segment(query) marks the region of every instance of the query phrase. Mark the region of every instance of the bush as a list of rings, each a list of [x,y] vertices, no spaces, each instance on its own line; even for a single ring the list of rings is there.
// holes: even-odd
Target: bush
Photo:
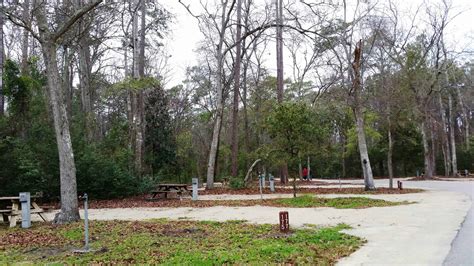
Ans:
[[[92,147],[88,147],[78,155],[76,161],[78,192],[79,195],[85,192],[89,194],[94,198],[117,198],[124,197],[138,193],[141,189],[140,180],[132,175],[126,168],[121,166],[111,158],[102,155]]]
[[[245,188],[245,183],[243,178],[239,177],[235,178],[230,178],[229,184],[230,188],[234,189],[238,189]]]

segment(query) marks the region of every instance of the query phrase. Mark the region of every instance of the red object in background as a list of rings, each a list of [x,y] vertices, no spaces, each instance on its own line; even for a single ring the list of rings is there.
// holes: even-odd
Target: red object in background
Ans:
[[[283,211],[279,212],[280,230],[281,232],[285,233],[289,232],[289,215],[287,211]]]
[[[302,173],[303,177],[307,177],[308,175],[308,170],[305,166],[305,169],[304,167]]]

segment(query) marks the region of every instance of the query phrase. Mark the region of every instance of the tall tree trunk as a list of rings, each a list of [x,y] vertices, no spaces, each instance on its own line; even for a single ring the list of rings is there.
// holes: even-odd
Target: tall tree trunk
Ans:
[[[343,134],[342,139],[342,178],[345,178],[346,176],[346,138]]]
[[[39,29],[42,29],[37,33],[40,42],[46,68],[46,72],[48,87],[49,100],[53,117],[55,133],[58,149],[60,173],[61,209],[56,215],[54,219],[55,223],[66,223],[76,221],[80,219],[79,215],[77,195],[76,172],[72,143],[69,127],[69,123],[63,90],[62,90],[57,58],[57,43],[76,21],[82,16],[97,7],[103,0],[96,0],[89,5],[87,5],[78,10],[69,18],[64,22],[64,26],[55,31],[50,31],[46,7],[44,2],[35,1],[32,9]]]
[[[469,150],[470,148],[470,127],[469,116],[466,110],[466,108],[464,104],[463,98],[460,91],[459,87],[457,87],[455,88],[458,101],[458,105],[460,106],[462,114],[463,120],[462,120],[464,128],[464,134],[465,140],[466,150]]]
[[[448,132],[446,129],[448,123],[446,119],[445,109],[442,101],[441,94],[438,94],[438,98],[440,110],[441,120],[441,125],[442,147],[444,163],[445,172],[445,176],[449,176],[450,174],[450,164],[451,162],[449,150]]]
[[[299,158],[299,162],[298,166],[299,172],[299,178],[302,179],[303,179],[303,175],[302,168],[301,158]]]
[[[277,99],[278,103],[283,103],[284,87],[284,81],[283,83],[284,77],[283,66],[283,36],[282,38],[283,32],[283,0],[276,0],[276,19],[277,23],[276,32],[276,46],[277,68]],[[286,162],[280,167],[280,183],[284,184],[288,183],[288,166]]]
[[[3,88],[3,78],[4,58],[4,45],[3,38],[4,34],[3,27],[4,23],[3,12],[0,12],[0,117],[4,115],[4,101],[5,103]],[[0,6],[3,11],[3,0],[0,0]]]
[[[62,86],[64,90],[64,94],[66,105],[67,113],[68,115],[68,119],[71,120],[72,110],[72,86],[70,86],[71,82],[70,77],[70,70],[71,66],[69,53],[69,49],[67,45],[63,45],[63,79],[62,78],[63,83]]]
[[[249,122],[247,106],[247,66],[244,66],[243,73],[243,101],[242,99],[243,105],[243,111],[244,127],[244,131],[245,137],[244,142],[246,153],[249,154],[250,152],[250,135]]]
[[[393,140],[391,126],[390,118],[389,117],[388,128],[388,144],[387,161],[387,165],[389,177],[389,188],[392,189],[393,187],[393,165],[392,161],[393,149]]]
[[[63,95],[57,62],[57,45],[51,42],[44,42],[42,46],[43,53],[46,65],[48,88],[51,108],[53,113],[53,118],[59,157],[60,165],[61,208],[60,212],[55,216],[54,223],[65,223],[80,220],[78,209],[76,177],[76,170],[74,160],[73,150],[69,128],[69,122],[67,112]]]
[[[28,73],[28,58],[29,38],[29,34],[28,30],[24,29],[23,30],[22,36],[21,55],[21,73],[24,74]],[[23,11],[22,18],[25,23],[29,26],[30,26],[29,12],[30,2],[29,0],[24,0],[23,7]]]
[[[430,118],[430,124],[431,126],[429,127],[430,131],[431,145],[431,151],[430,155],[432,172],[433,176],[435,176],[437,175],[436,166],[436,140],[435,136],[436,132],[435,127],[435,123]]]
[[[78,56],[78,60],[79,66],[78,70],[79,74],[79,83],[81,95],[81,105],[84,118],[84,124],[86,131],[86,139],[89,141],[95,141],[100,135],[98,132],[96,117],[94,111],[94,100],[93,98],[94,94],[91,77],[92,77],[92,67],[90,47],[91,43],[91,38],[89,33],[89,29],[87,25],[89,21],[83,18],[79,23],[79,30],[82,35],[79,39]],[[84,0],[76,0],[75,3],[78,9],[79,8],[84,5]]]
[[[137,134],[136,147],[137,149],[136,154],[140,157],[137,159],[139,174],[141,175],[143,171],[144,157],[145,133],[145,89],[140,89],[137,94]],[[144,0],[140,0],[141,16],[141,22],[138,46],[139,44],[138,70],[138,74],[139,78],[145,78],[145,45],[146,23],[146,6]]]
[[[365,189],[368,190],[374,190],[375,188],[373,177],[372,170],[369,158],[364,127],[364,122],[361,103],[360,102],[359,95],[361,92],[362,85],[361,68],[361,55],[362,41],[360,40],[357,44],[354,53],[354,61],[352,65],[353,73],[353,111],[356,121],[356,125],[360,158],[364,177]]]
[[[212,188],[214,187],[215,167],[216,169],[218,146],[219,146],[220,134],[222,122],[223,109],[224,109],[223,105],[222,84],[222,79],[221,75],[218,75],[217,80],[217,85],[216,85],[218,89],[217,94],[217,101],[216,117],[214,125],[209,156],[207,171],[207,179],[206,184],[208,189]],[[223,66],[222,57],[219,64],[218,62],[218,69],[222,70]]]
[[[450,93],[448,93],[448,98],[449,118],[449,130],[450,134],[451,150],[451,154],[452,164],[451,162],[453,174],[456,177],[458,173],[457,164],[456,145],[455,141],[454,122],[455,117],[453,113],[453,110],[452,97]]]
[[[217,68],[216,73],[216,88],[217,92],[216,99],[217,104],[216,109],[216,115],[209,154],[207,172],[207,176],[206,184],[208,189],[213,188],[216,169],[220,135],[222,124],[222,119],[224,107],[223,94],[223,90],[224,60],[223,47],[225,38],[225,34],[227,26],[227,22],[226,15],[228,11],[227,8],[227,0],[222,6],[220,31],[219,40],[216,51]]]
[[[307,159],[307,167],[308,175],[308,179],[310,179],[311,173],[311,169],[310,156],[308,156]]]
[[[282,26],[283,22],[282,13],[283,7],[282,9],[283,1],[281,0],[276,0],[276,18],[277,22],[276,33],[276,46],[277,68],[277,99],[280,104],[283,100],[283,79],[284,81],[283,74],[283,39],[282,34],[283,30]]]
[[[237,0],[237,14],[236,47],[236,53],[234,67],[234,79],[233,102],[232,122],[231,135],[231,147],[232,151],[231,158],[231,173],[233,177],[237,177],[238,173],[238,134],[238,116],[239,104],[240,82],[241,60],[241,21],[242,0]]]
[[[365,190],[374,190],[375,188],[373,177],[372,170],[368,154],[368,150],[366,142],[366,138],[365,134],[364,125],[363,115],[358,108],[354,108],[354,114],[356,118],[356,125],[360,157],[364,178]]]
[[[245,136],[244,140],[245,150],[248,155],[251,151],[250,146],[250,137],[251,137],[250,133],[248,113],[247,105],[248,91],[247,83],[248,81],[247,75],[251,57],[253,52],[255,51],[257,45],[257,41],[254,41],[253,49],[250,53],[246,48],[244,54],[245,58],[243,65],[242,84],[243,93],[242,98],[243,108],[244,130],[244,136]],[[251,4],[251,1],[247,1],[246,10],[244,20],[244,31],[246,35],[249,26],[249,16]],[[247,169],[249,165],[247,156],[245,158],[245,165]],[[246,38],[242,42],[242,47],[246,47]]]
[[[424,179],[432,179],[433,175],[432,169],[433,170],[431,158],[431,149],[429,144],[427,131],[426,126],[424,120],[421,124],[421,129],[423,146],[424,154],[424,169],[425,173],[424,175]]]
[[[144,143],[143,126],[143,89],[131,92],[132,114],[132,129],[134,156],[135,171],[139,177],[143,172],[143,147]],[[133,50],[133,79],[139,79],[144,71],[143,64],[144,62],[142,50],[141,46],[144,45],[141,40],[142,38],[142,31],[139,30],[139,10],[142,10],[142,6],[144,5],[144,1],[138,0],[133,0],[133,6],[136,10],[133,15],[132,26]]]
[[[95,115],[93,109],[93,95],[91,83],[91,68],[90,53],[89,44],[86,37],[82,37],[80,41],[79,48],[78,58],[79,64],[79,71],[81,95],[82,111],[85,118],[86,138],[89,142],[93,140],[98,136],[95,133],[96,126],[95,123],[96,122]]]

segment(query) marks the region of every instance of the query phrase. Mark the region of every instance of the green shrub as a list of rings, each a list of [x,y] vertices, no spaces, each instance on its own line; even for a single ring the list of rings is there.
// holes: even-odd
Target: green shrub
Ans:
[[[235,178],[230,178],[229,184],[230,188],[234,189],[238,189],[245,188],[245,183],[243,178],[239,177]]]

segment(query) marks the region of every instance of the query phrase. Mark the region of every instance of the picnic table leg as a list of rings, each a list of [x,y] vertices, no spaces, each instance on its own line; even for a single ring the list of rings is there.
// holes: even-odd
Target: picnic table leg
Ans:
[[[31,204],[34,210],[37,210],[42,211],[42,208],[38,206],[36,202],[31,202]],[[39,212],[36,213],[41,217],[44,222],[47,222],[46,218],[43,215],[43,213]]]
[[[17,222],[18,216],[17,211],[18,213],[19,209],[18,203],[14,202],[12,202],[12,212],[10,216],[10,227],[15,227]]]
[[[7,214],[2,214],[3,218],[3,221],[6,223],[9,221],[8,216]]]

